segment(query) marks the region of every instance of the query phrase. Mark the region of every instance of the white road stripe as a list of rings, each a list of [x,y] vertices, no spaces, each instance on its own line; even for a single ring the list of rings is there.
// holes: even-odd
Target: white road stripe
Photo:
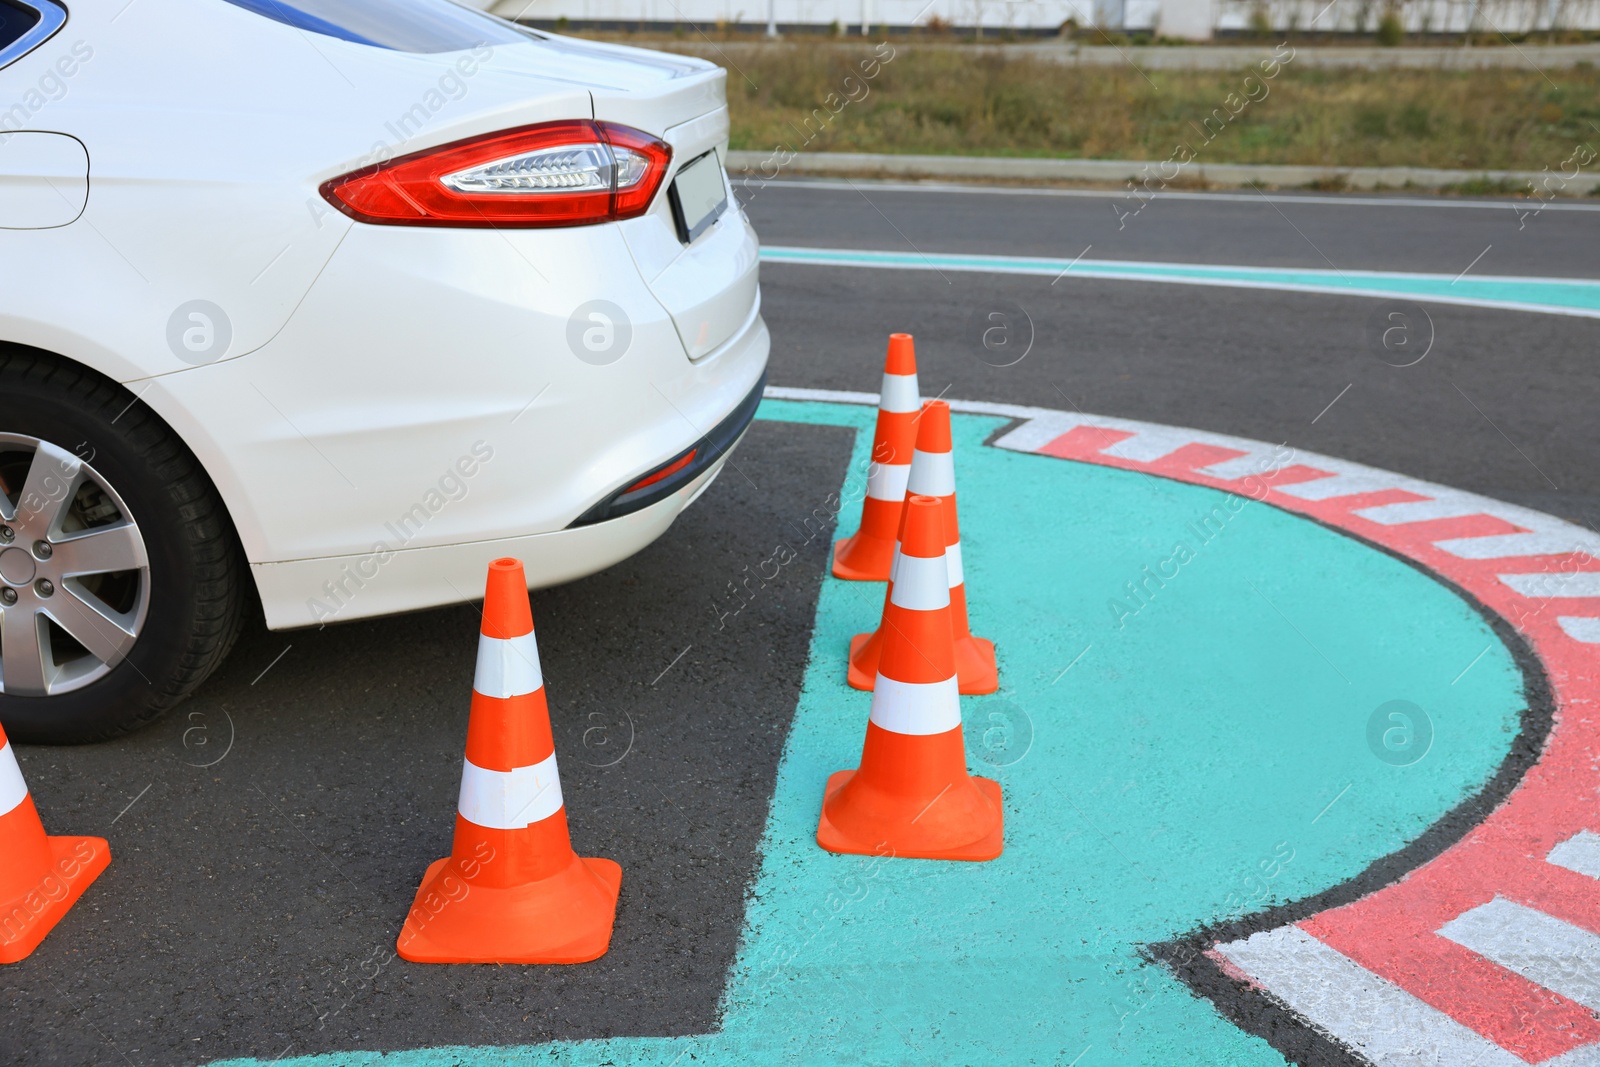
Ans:
[[[1535,983],[1595,1010],[1600,1010],[1600,937],[1566,922],[1498,896],[1490,902],[1471,909],[1438,929],[1439,934]]]
[[[948,607],[950,586],[945,556],[926,558],[901,554],[899,558],[890,599],[894,605],[910,610],[928,611]]]
[[[869,720],[885,730],[900,734],[921,736],[940,734],[959,727],[961,722],[958,683],[954,676],[939,683],[909,683],[887,678],[880,672],[876,677]]]
[[[1600,1043],[1576,1048],[1564,1054],[1541,1063],[1538,1067],[1600,1067]]]
[[[1547,862],[1573,871],[1600,881],[1600,836],[1585,829],[1554,846],[1547,856]]]
[[[1024,452],[1034,452],[1080,425],[1087,425],[1089,421],[1079,416],[1060,413],[1055,415],[1031,418],[995,441],[995,447]]]
[[[8,740],[0,750],[0,815],[7,814],[16,808],[28,795],[28,790],[11,745]]]
[[[1356,510],[1353,514],[1381,525],[1398,525],[1483,514],[1483,500],[1479,498],[1453,494],[1445,498],[1397,503]]]
[[[485,697],[507,698],[536,692],[542,685],[542,674],[534,632],[509,639],[499,639],[480,634],[475,675],[474,689]]]
[[[911,471],[907,486],[907,493],[941,497],[955,494],[955,477],[952,452],[931,453],[914,449]]]
[[[1223,480],[1231,481],[1272,473],[1285,465],[1280,453],[1271,446],[1252,441],[1244,455],[1225,460],[1199,469],[1198,473]],[[1316,464],[1321,469],[1328,469],[1322,464]]]
[[[1320,501],[1364,493],[1376,492],[1393,488],[1393,480],[1378,473],[1361,473],[1357,474],[1343,474],[1280,486],[1277,491],[1296,498],[1311,501]]]
[[[1566,553],[1580,550],[1580,545],[1569,533],[1552,531],[1534,531],[1530,532],[1445,540],[1436,542],[1436,547],[1460,558],[1478,560]]]
[[[1463,559],[1501,558],[1508,555],[1583,553],[1600,560],[1600,535],[1550,515],[1434,483],[1324,455],[1273,446],[1265,442],[1185,428],[1176,428],[1127,419],[1020,405],[950,399],[951,411],[1020,419],[1020,425],[998,438],[993,445],[1013,451],[1034,452],[1079,426],[1137,434],[1176,431],[1193,442],[1228,449],[1245,455],[1200,469],[1199,473],[1230,481],[1267,473],[1291,464],[1303,464],[1332,475],[1372,475],[1374,485],[1404,491],[1425,499],[1361,510],[1355,513],[1386,525],[1479,514],[1490,515],[1531,532],[1445,540],[1439,546]],[[778,399],[830,401],[843,403],[876,404],[875,394],[768,386],[766,395]],[[1580,632],[1589,634],[1589,624],[1577,619]],[[1576,635],[1579,640],[1600,640]]]
[[[478,826],[494,829],[519,829],[547,818],[562,808],[562,799],[555,753],[539,763],[505,772],[481,768],[465,760],[458,807],[461,817]]]
[[[873,462],[868,469],[867,496],[874,499],[899,503],[903,500],[911,466],[909,463],[899,464],[890,464]]]
[[[1560,616],[1557,621],[1567,635],[1582,643],[1591,644],[1600,644],[1600,618],[1584,617]]]
[[[1293,1011],[1379,1067],[1528,1067],[1524,1061],[1434,1008],[1373,973],[1292,925],[1254,934],[1247,939],[1218,946],[1217,950]]]
[[[916,413],[920,408],[920,399],[917,376],[913,374],[906,375],[885,373],[883,377],[879,403],[880,410],[893,413]]]
[[[1102,450],[1103,455],[1139,462],[1154,462],[1195,441],[1191,433],[1175,429],[1152,429],[1122,440]]]
[[[983,186],[947,182],[858,179],[851,181],[801,178],[773,179],[738,177],[731,180],[737,187],[837,190],[859,195],[862,187],[882,192],[906,192],[969,195],[1077,198],[1127,201],[1126,191],[1030,186]],[[1442,197],[1426,198],[1399,196],[1321,195],[1293,193],[1244,193],[1169,191],[1160,192],[1160,199],[1243,203],[1261,207],[1269,205],[1410,208],[1458,210],[1488,210],[1514,214],[1526,210],[1527,200],[1473,200]],[[1600,206],[1579,202],[1542,202],[1538,211],[1600,212]]]
[[[1500,575],[1499,580],[1522,596],[1544,598],[1569,597],[1600,598],[1600,572],[1566,572],[1555,571],[1531,574],[1514,574]]]

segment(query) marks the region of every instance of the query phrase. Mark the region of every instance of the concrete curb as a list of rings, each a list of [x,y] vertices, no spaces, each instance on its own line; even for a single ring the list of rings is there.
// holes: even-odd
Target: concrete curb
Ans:
[[[1403,167],[1340,167],[1264,165],[1222,163],[1178,165],[1163,162],[909,155],[858,153],[799,153],[780,165],[786,152],[772,151],[729,151],[726,163],[732,176],[755,181],[800,175],[840,175],[909,178],[970,179],[1028,182],[1140,183],[1151,194],[1173,185],[1302,187],[1314,185],[1334,189],[1439,189],[1474,182],[1507,183],[1525,193],[1539,192],[1540,197],[1589,195],[1600,189],[1600,171],[1580,172],[1570,178],[1563,175],[1558,164],[1546,171],[1456,170]]]
[[[959,43],[891,38],[897,47],[918,51],[955,51],[972,58],[982,56],[1089,67],[1109,67],[1129,65],[1141,70],[1245,70],[1271,54],[1272,45],[1122,46],[1087,45],[1055,39],[1034,43]],[[1303,46],[1296,49],[1293,66],[1332,69],[1392,70],[1396,69],[1459,70],[1510,68],[1547,70],[1568,69],[1581,64],[1600,64],[1600,42],[1572,45],[1384,47],[1356,46]],[[770,42],[759,40],[651,40],[638,42],[645,47],[693,55],[726,65],[728,58],[757,54],[775,48],[865,50],[871,41],[857,37],[828,41],[805,39]]]

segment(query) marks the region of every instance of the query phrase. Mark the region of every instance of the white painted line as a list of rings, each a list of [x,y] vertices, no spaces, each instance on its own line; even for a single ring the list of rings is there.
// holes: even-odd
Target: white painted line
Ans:
[[[877,406],[880,402],[880,394],[850,391],[796,388],[769,385],[764,390],[764,398],[833,402]]]
[[[1218,946],[1218,951],[1292,1011],[1379,1067],[1528,1067],[1524,1061],[1393,984],[1377,976],[1295,926],[1257,933],[1244,940]]]
[[[869,716],[871,722],[888,731],[904,735],[926,736],[945,733],[961,725],[958,682],[955,676],[937,683],[909,683],[887,678],[880,672],[876,678]]]
[[[1353,514],[1381,525],[1398,525],[1483,514],[1481,500],[1461,494],[1452,494],[1443,498],[1395,503],[1357,510]]]
[[[1080,425],[1084,425],[1089,421],[1080,416],[1062,413],[1054,417],[1041,417],[1032,419],[998,439],[995,443],[996,447],[1021,452],[1036,452],[1041,448]]]
[[[1600,881],[1600,836],[1585,829],[1554,846],[1547,856],[1547,862],[1576,872]]]
[[[807,189],[859,192],[861,187],[884,192],[901,192],[1079,198],[1113,200],[1127,200],[1125,189],[1105,190],[1040,187],[964,185],[957,183],[877,181],[866,179],[850,182],[825,179],[803,180],[770,180],[734,178],[733,184],[740,187]],[[1474,200],[1443,198],[1308,195],[1275,193],[1265,198],[1268,203],[1286,206],[1312,205],[1346,207],[1392,207],[1461,210],[1490,210],[1515,213],[1533,202],[1528,200]],[[1238,193],[1165,191],[1152,199],[1244,203],[1262,207],[1263,195]],[[1556,202],[1542,204],[1540,211],[1600,212],[1600,204]]]
[[[1419,272],[1341,271],[1337,274],[1317,268],[1266,268],[1250,265],[1103,260],[1087,261],[1069,271],[1073,278],[1381,299],[1406,298],[1417,302],[1573,317],[1600,319],[1600,308],[1582,303],[1548,303],[1537,300],[1461,295],[1427,286],[1431,282],[1450,283],[1452,276]],[[1022,276],[1052,276],[1059,272],[1063,262],[1053,259],[953,253],[902,253],[898,251],[769,246],[761,250],[764,264],[880,270],[924,271]],[[1596,279],[1535,276],[1484,276],[1473,278],[1474,285],[1550,286],[1556,299],[1600,284]],[[1236,276],[1227,272],[1257,275],[1253,277]],[[1320,280],[1289,280],[1296,277]]]
[[[1600,1043],[1576,1048],[1562,1055],[1543,1062],[1539,1067],[1600,1067]]]
[[[1445,540],[1436,542],[1436,547],[1460,558],[1480,560],[1526,556],[1562,554],[1586,549],[1567,533],[1555,531],[1531,532]]]
[[[1194,442],[1193,435],[1177,429],[1161,430],[1152,429],[1122,440],[1101,451],[1104,455],[1145,463],[1157,461]]]
[[[1245,454],[1201,468],[1198,473],[1227,481],[1232,481],[1272,472],[1282,467],[1281,454],[1275,447],[1258,442],[1249,442]],[[1323,464],[1313,464],[1319,469],[1326,469]]]
[[[1600,1010],[1600,937],[1566,922],[1498,896],[1490,902],[1474,908],[1442,926],[1437,933],[1541,986],[1595,1010]]]
[[[1344,474],[1281,486],[1276,490],[1286,495],[1310,501],[1322,501],[1340,497],[1380,491],[1393,488],[1393,479],[1377,473],[1365,474]]]
[[[1569,597],[1600,597],[1600,572],[1544,572],[1546,573],[1500,575],[1499,580],[1522,596],[1544,598]]]
[[[1389,526],[1428,519],[1484,514],[1530,532],[1444,540],[1438,546],[1464,559],[1490,559],[1518,555],[1582,553],[1600,561],[1600,535],[1551,515],[1438,484],[1320,454],[1288,449],[1255,440],[1187,428],[1177,428],[1128,419],[1027,406],[951,399],[951,411],[1022,420],[1020,424],[994,441],[995,447],[1033,453],[1077,426],[1135,434],[1176,432],[1193,442],[1243,454],[1199,470],[1200,474],[1230,481],[1272,472],[1292,464],[1302,464],[1330,475],[1370,477],[1372,485],[1404,491],[1424,499],[1362,510],[1354,513]],[[878,403],[875,394],[769,386],[765,394],[776,399],[809,400],[868,405]],[[1579,632],[1591,634],[1590,621],[1574,620]],[[1600,643],[1600,636],[1582,637],[1569,628],[1576,639]]]
[[[1600,644],[1600,618],[1561,616],[1557,621],[1567,635],[1577,641],[1587,644]]]

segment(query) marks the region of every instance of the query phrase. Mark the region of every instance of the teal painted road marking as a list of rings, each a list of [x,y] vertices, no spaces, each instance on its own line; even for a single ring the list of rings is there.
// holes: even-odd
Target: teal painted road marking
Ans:
[[[1420,301],[1593,318],[1600,317],[1600,281],[1537,277],[1453,275],[1398,272],[1300,269],[1105,260],[1076,260],[1005,256],[910,253],[768,246],[761,249],[761,260],[773,263],[1007,274],[1154,282],[1383,298],[1408,298]]]
[[[779,771],[742,939],[715,1034],[674,1038],[630,1037],[524,1046],[333,1054],[280,1061],[304,1066],[469,1067],[513,1063],[590,1065],[1009,1064],[1282,1065],[1282,1058],[1137,954],[1139,946],[1338,884],[1414,837],[1486,780],[1506,755],[1521,708],[1521,678],[1508,652],[1470,606],[1416,569],[1317,524],[1253,502],[1231,510],[1224,493],[1129,472],[982,446],[1005,419],[954,416],[965,565],[974,631],[998,641],[1002,691],[962,700],[972,767],[1004,785],[1007,851],[993,863],[966,864],[829,855],[813,842],[824,779],[858,760],[870,697],[845,686],[845,644],[877,619],[883,586],[824,580],[808,670]],[[850,426],[859,431],[844,497],[859,499],[875,413],[870,407],[766,400],[760,418]],[[1426,755],[1404,767],[1369,748],[1368,725],[1375,710],[1400,699],[1428,715],[1432,735]],[[824,503],[795,500],[797,517]],[[618,939],[649,934],[619,927]]]

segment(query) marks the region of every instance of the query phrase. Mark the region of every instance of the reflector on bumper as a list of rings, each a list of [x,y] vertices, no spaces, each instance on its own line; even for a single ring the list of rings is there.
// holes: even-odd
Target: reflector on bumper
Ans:
[[[673,458],[610,494],[570,523],[569,528],[601,522],[635,512],[671,495],[709,468],[733,446],[753,419],[762,397],[767,375],[764,370],[756,385],[730,414],[696,443]]]

